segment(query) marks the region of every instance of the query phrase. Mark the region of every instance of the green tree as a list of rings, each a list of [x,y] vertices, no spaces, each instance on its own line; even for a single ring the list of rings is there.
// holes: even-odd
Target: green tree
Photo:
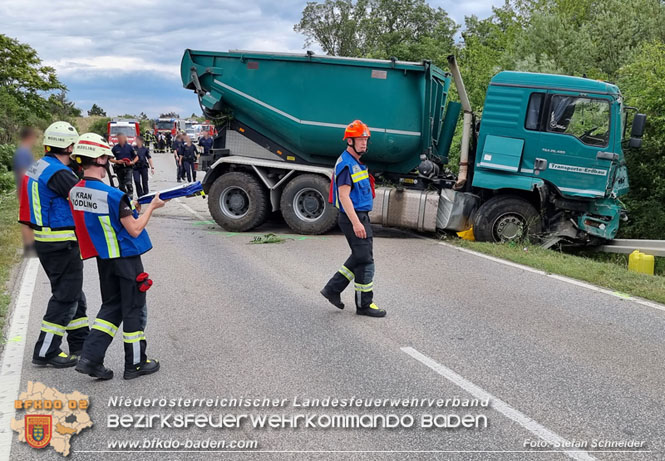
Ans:
[[[637,107],[639,111],[647,114],[647,124],[642,148],[638,150],[629,150],[626,154],[630,183],[630,191],[625,201],[629,211],[630,221],[620,229],[624,237],[639,238],[665,239],[665,164],[664,158],[665,150],[665,86],[665,44],[661,42],[643,43],[631,62],[621,68],[618,73],[619,78],[618,82],[628,105]]]
[[[66,98],[66,93],[64,90],[56,94],[51,94],[48,99],[49,108],[48,109],[51,115],[51,118],[55,120],[64,120],[72,123],[76,117],[81,117],[82,113],[81,109],[77,108],[74,103]]]
[[[106,117],[107,115],[105,111],[99,106],[97,104],[93,104],[90,110],[88,110],[88,116],[99,116]]]
[[[454,47],[454,37],[458,27],[442,8],[433,8],[424,0],[326,0],[322,3],[308,2],[303,12],[300,22],[294,26],[294,30],[306,35],[305,47],[317,43],[327,54],[356,57],[370,57],[387,59],[393,57],[403,60],[419,60],[427,58],[437,61]]]
[[[27,124],[37,124],[42,125],[50,119],[49,102],[45,96],[48,92],[56,90],[66,90],[65,86],[58,80],[55,71],[52,67],[42,65],[41,60],[34,49],[29,46],[0,33],[0,143],[9,142],[15,139],[20,127]]]

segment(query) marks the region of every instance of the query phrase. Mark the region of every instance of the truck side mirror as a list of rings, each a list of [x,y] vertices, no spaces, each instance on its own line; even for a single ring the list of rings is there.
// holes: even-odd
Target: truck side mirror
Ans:
[[[642,137],[644,133],[646,122],[646,115],[639,113],[634,115],[631,131],[631,137],[629,143],[629,147],[634,148],[640,148],[642,143]]]

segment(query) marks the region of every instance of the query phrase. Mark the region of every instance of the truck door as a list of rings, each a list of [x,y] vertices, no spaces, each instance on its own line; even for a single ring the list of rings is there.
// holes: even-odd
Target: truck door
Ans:
[[[604,197],[614,172],[614,136],[611,136],[612,114],[611,106],[615,101],[609,96],[557,91],[548,94],[544,124],[540,138],[540,149],[534,160],[534,174],[556,186],[563,195],[587,197]]]

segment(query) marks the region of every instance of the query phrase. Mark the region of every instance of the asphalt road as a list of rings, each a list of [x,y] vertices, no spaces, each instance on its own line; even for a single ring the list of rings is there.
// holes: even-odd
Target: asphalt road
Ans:
[[[113,381],[99,382],[71,370],[35,369],[29,361],[50,290],[41,268],[34,291],[20,389],[35,380],[64,392],[78,391],[91,396],[90,414],[95,426],[72,438],[72,460],[155,459],[513,459],[664,459],[665,312],[466,253],[402,231],[375,228],[375,301],[389,312],[384,320],[355,316],[351,289],[343,296],[348,308],[340,312],[317,293],[347,256],[347,244],[339,232],[313,237],[294,236],[278,219],[250,234],[227,233],[211,222],[205,199],[195,198],[172,201],[156,213],[148,227],[155,248],[144,256],[144,265],[156,283],[148,293],[148,355],[161,360],[161,372],[128,382],[121,379],[123,360],[120,334],[111,345],[105,364],[117,372]],[[111,429],[106,427],[108,414],[165,413],[325,415],[374,414],[414,415],[415,427],[338,429],[310,428],[258,429]],[[152,409],[108,408],[109,398],[116,396],[158,398],[264,397],[286,399],[289,404],[281,408]],[[491,408],[293,408],[294,398],[372,398],[465,399],[491,395]],[[188,438],[194,440],[257,440],[259,449],[230,453],[175,452],[159,453],[153,449],[130,453],[109,449],[109,441]],[[423,414],[487,416],[487,428],[425,428],[419,426]],[[538,441],[540,437],[589,442],[584,452],[564,453],[557,447],[525,448],[525,440]],[[155,154],[158,173],[150,182],[155,190],[174,185],[175,167],[170,156]],[[593,452],[592,440],[643,441],[646,452]],[[100,305],[96,264],[89,260],[85,265],[85,288],[92,318]],[[51,448],[37,453],[14,437],[11,460],[60,459]],[[284,244],[249,245],[252,236],[269,232],[286,236]]]

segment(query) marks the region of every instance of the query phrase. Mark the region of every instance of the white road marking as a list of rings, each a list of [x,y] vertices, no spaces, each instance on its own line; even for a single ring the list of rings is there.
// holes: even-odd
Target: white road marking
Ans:
[[[468,249],[459,247],[448,243],[436,241],[440,245],[448,247],[459,251],[477,256],[502,264],[533,273],[541,275],[591,290],[609,295],[620,299],[632,301],[638,304],[660,310],[665,312],[665,305],[611,290],[603,288],[565,276],[548,273],[544,271],[527,266],[505,260]],[[426,237],[418,236],[421,238],[432,241],[433,239]]]
[[[538,437],[549,443],[553,446],[565,446],[570,445],[568,441],[512,407],[453,371],[410,347],[402,347],[401,350],[410,356],[433,370],[451,382],[464,390],[470,394],[475,398],[483,400],[490,399],[492,408],[520,425]],[[587,452],[579,450],[570,450],[562,449],[564,453],[573,459],[580,460],[592,460],[596,459]]]
[[[206,218],[198,212],[194,210],[179,199],[174,200],[178,203],[186,210],[196,217],[196,218],[201,221],[205,221],[209,219]]]
[[[39,266],[38,258],[30,258],[26,264],[19,292],[11,319],[0,370],[0,461],[9,461],[13,431],[10,427],[10,421],[15,416],[14,401],[18,397],[21,378],[23,358],[26,341],[26,334],[28,326],[33,293]]]

